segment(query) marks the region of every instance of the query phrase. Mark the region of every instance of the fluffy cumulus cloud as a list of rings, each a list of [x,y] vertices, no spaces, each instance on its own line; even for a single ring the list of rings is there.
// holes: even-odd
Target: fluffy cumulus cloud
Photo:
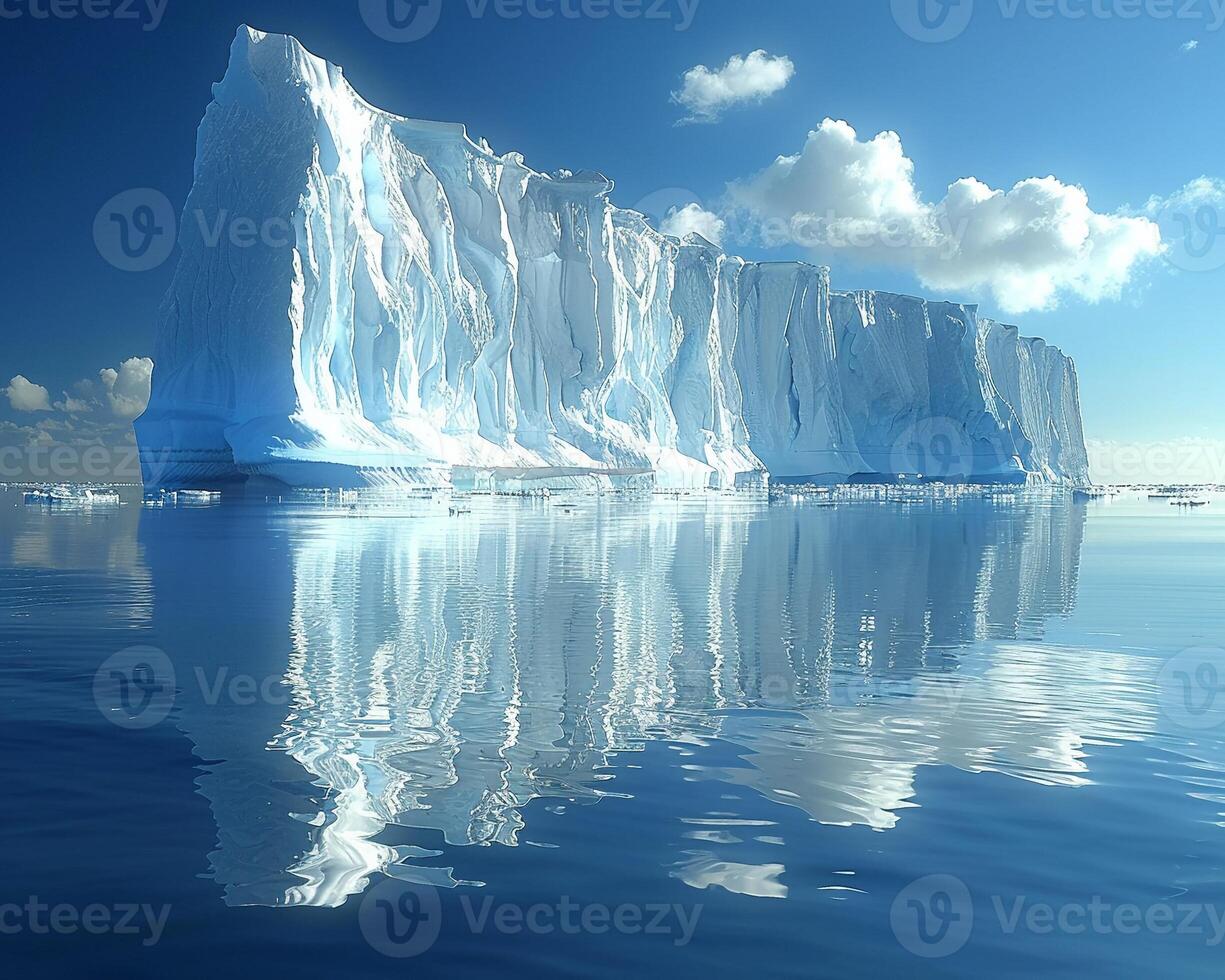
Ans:
[[[1167,197],[1155,196],[1149,199],[1145,207],[1145,213],[1156,218],[1167,212],[1176,212],[1188,217],[1188,213],[1206,209],[1213,211],[1225,208],[1225,180],[1207,176],[1202,176],[1194,179]]]
[[[734,55],[721,68],[712,69],[704,65],[698,65],[684,73],[681,89],[672,93],[672,101],[689,112],[682,123],[715,123],[727,109],[739,105],[758,103],[785,88],[796,73],[794,63],[787,56],[773,56],[760,49],[746,55]]]
[[[925,201],[915,185],[913,161],[905,155],[900,136],[889,131],[863,141],[848,123],[826,119],[796,155],[779,157],[759,175],[730,186],[731,203],[747,214],[767,245],[799,245],[826,259],[835,253],[873,264],[895,265],[909,269],[929,288],[953,291],[988,291],[1006,313],[1052,308],[1064,294],[1092,301],[1117,295],[1142,263],[1163,251],[1159,226],[1145,215],[1095,213],[1084,190],[1051,177],[1024,179],[1008,190],[995,189],[972,177],[955,181],[941,201]]]
[[[683,239],[688,234],[697,234],[713,244],[721,246],[727,224],[716,214],[706,210],[696,203],[690,203],[684,207],[672,209],[661,222],[660,229],[664,234]]]
[[[118,368],[104,368],[98,372],[98,380],[83,379],[77,382],[57,400],[52,402],[47,388],[17,374],[2,391],[13,410],[24,413],[53,412],[74,416],[91,416],[98,420],[113,418],[127,423],[138,417],[146,409],[150,396],[153,361],[146,357],[133,357],[122,362]]]
[[[107,402],[114,415],[120,418],[130,420],[137,418],[146,409],[150,396],[153,361],[146,357],[133,357],[123,362],[118,370],[107,368],[98,373],[104,389]]]
[[[21,375],[13,377],[3,392],[7,397],[12,409],[19,412],[48,412],[52,410],[48,390],[44,387],[33,382]]]
[[[938,289],[989,288],[1007,312],[1051,308],[1065,292],[1091,302],[1118,296],[1141,264],[1163,252],[1160,227],[1148,218],[1094,212],[1084,189],[1047,177],[1022,180],[1009,191],[994,190],[974,178],[957,181],[937,209],[937,222],[957,236],[946,256],[929,250],[919,270],[924,281]]]
[[[134,481],[140,479],[131,421],[143,412],[149,400],[153,363],[149,358],[135,357],[123,361],[118,368],[102,368],[95,380],[81,379],[53,403],[46,388],[17,375],[3,391],[15,411],[41,414],[31,424],[0,419],[0,481],[26,480],[60,482]]]

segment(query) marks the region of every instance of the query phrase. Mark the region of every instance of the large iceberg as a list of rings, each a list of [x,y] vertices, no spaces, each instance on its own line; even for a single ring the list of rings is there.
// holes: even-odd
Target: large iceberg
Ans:
[[[879,293],[833,293],[828,270],[803,263],[753,263],[727,254],[699,237],[668,238],[643,215],[611,205],[612,181],[595,172],[535,173],[517,153],[498,155],[456,125],[409,120],[367,105],[337,68],[309,54],[295,39],[243,29],[199,131],[195,178],[179,233],[181,258],[161,313],[152,400],[136,427],[145,479],[152,486],[197,485],[264,475],[298,487],[394,483],[427,486],[636,485],[686,488],[760,486],[767,480],[925,479],[1081,483],[1089,478],[1074,366],[1059,350],[978,315],[976,308]]]

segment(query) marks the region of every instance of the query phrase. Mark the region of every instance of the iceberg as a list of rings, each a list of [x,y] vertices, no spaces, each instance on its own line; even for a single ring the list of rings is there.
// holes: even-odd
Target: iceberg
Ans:
[[[298,487],[401,485],[436,488],[649,487],[685,489],[759,487],[769,482],[898,478],[1079,484],[1089,482],[1075,367],[1059,350],[978,315],[977,308],[882,293],[832,291],[829,270],[800,262],[755,263],[727,254],[699,237],[669,238],[641,214],[612,205],[613,181],[596,172],[536,173],[518,153],[497,154],[458,125],[407,119],[366,104],[335,66],[313,56],[293,38],[242,28],[199,131],[194,181],[178,233],[181,257],[160,313],[151,403],[135,425],[146,486],[191,488],[262,476]]]

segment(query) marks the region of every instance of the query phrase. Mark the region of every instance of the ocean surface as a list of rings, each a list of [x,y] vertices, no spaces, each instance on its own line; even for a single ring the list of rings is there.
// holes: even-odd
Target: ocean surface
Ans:
[[[6,975],[167,976],[895,976],[1220,977],[1225,951],[1225,499],[1191,512],[1137,495],[1089,504],[1047,493],[773,502],[747,497],[539,500],[410,501],[229,495],[213,506],[46,508],[0,493],[0,962]]]

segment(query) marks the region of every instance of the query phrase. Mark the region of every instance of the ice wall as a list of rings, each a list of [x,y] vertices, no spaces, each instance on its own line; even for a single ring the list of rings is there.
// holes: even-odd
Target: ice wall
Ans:
[[[295,39],[241,29],[199,132],[195,179],[180,228],[181,259],[161,313],[152,401],[136,427],[146,483],[174,486],[267,475],[293,485],[326,486],[392,482],[433,486],[634,484],[681,487],[758,486],[768,478],[833,480],[866,475],[1084,482],[1087,476],[1074,370],[1060,351],[977,317],[974,309],[895,296],[831,293],[828,271],[800,263],[747,263],[692,235],[683,242],[660,235],[643,216],[611,205],[612,182],[596,172],[537,174],[515,152],[500,156],[468,138],[462,126],[404,119],[366,105],[335,68],[305,51]]]

